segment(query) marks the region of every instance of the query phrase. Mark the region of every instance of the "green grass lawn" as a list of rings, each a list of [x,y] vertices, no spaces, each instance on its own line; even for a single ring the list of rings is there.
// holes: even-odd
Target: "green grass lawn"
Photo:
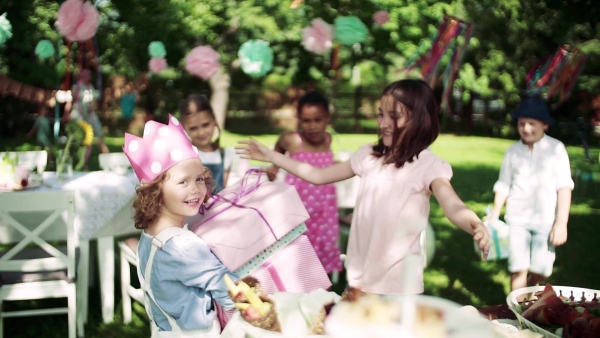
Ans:
[[[425,272],[425,293],[478,307],[504,303],[509,289],[509,277],[506,261],[481,262],[475,254],[471,237],[448,222],[436,200],[432,198],[430,220],[434,228],[436,237],[436,252],[432,262]],[[558,248],[554,272],[548,281],[554,284],[600,289],[600,275],[596,271],[596,236],[599,232],[596,227],[600,225],[600,182],[593,182],[577,179],[569,223],[569,239],[565,245]],[[432,151],[450,163],[454,173],[452,183],[460,197],[480,216],[484,216],[485,207],[493,202],[492,186],[496,180],[504,152],[514,141],[480,137],[442,135],[432,146]],[[95,287],[92,291],[90,302],[90,320],[86,329],[87,337],[149,337],[148,322],[142,306],[137,303],[134,308],[134,320],[132,324],[123,325],[120,313],[120,296],[116,295],[116,311],[114,323],[107,325],[101,323],[99,296]],[[7,337],[66,337],[66,316],[52,316],[32,319],[5,319],[5,333]],[[341,134],[335,136],[332,144],[334,151],[355,150],[361,145],[375,140],[374,135]],[[569,146],[568,151],[573,165],[586,163],[582,147]],[[225,132],[222,138],[223,146],[231,146],[241,139],[247,139],[246,135],[232,134]],[[255,135],[256,139],[268,145],[274,145],[278,135]],[[112,151],[120,151],[123,138],[108,138],[107,143]],[[89,165],[93,169],[98,169],[95,155]],[[599,148],[592,149],[594,158],[598,158]]]

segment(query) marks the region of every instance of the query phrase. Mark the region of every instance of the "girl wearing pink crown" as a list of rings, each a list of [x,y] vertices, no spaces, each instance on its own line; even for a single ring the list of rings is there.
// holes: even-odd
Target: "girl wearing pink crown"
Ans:
[[[237,279],[215,256],[204,241],[186,228],[185,219],[198,213],[200,206],[207,198],[207,191],[214,187],[214,181],[202,163],[179,121],[169,115],[169,124],[165,125],[154,121],[146,122],[143,139],[126,133],[124,151],[141,183],[136,192],[136,197],[133,204],[135,211],[134,219],[136,228],[143,229],[138,246],[138,276],[144,291],[146,309],[152,324],[152,337],[219,337],[221,327],[217,318],[214,300],[227,310],[234,306],[228,295],[228,291],[223,279],[226,273]]]

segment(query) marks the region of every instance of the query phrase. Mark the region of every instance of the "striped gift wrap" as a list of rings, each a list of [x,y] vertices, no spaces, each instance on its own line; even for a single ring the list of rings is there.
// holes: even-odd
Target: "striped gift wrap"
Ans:
[[[264,291],[270,294],[277,292],[308,293],[318,289],[327,289],[331,286],[331,282],[325,270],[306,235],[301,235],[288,245],[277,252],[258,268],[249,274],[258,279]]]

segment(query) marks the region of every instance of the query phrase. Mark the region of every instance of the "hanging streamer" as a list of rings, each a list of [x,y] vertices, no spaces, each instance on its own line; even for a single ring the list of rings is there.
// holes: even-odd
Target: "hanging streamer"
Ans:
[[[458,77],[459,70],[464,60],[471,36],[472,36],[474,24],[469,23],[465,26],[461,26],[462,32],[459,34],[464,36],[464,40],[461,46],[455,49],[451,59],[451,62],[447,65],[444,77],[444,88],[441,103],[441,108],[444,112],[448,110],[448,106],[451,100],[451,95],[454,83]]]
[[[530,95],[543,95],[546,99],[550,99],[556,96],[558,97],[558,103],[562,102],[568,99],[579,75],[583,69],[586,57],[578,48],[572,47],[566,45],[557,48],[555,52],[545,58],[530,70],[526,78],[526,92]]]
[[[450,61],[445,69],[443,79],[443,92],[441,100],[441,109],[447,111],[453,86],[453,85],[458,76],[458,72],[465,56],[474,27],[472,23],[448,16],[444,16],[438,27],[437,34],[431,37],[432,44],[426,52],[423,47],[427,44],[421,44],[417,51],[409,60],[404,68],[397,72],[407,72],[417,68],[421,68],[421,74],[424,80],[433,88],[438,78],[438,71],[443,56],[450,52]],[[458,39],[462,36],[462,42]]]

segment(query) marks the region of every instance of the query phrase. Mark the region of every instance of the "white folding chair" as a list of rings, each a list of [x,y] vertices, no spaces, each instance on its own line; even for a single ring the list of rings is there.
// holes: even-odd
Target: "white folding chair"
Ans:
[[[5,236],[1,238],[3,244],[14,244],[6,252],[0,253],[0,277],[2,281],[0,288],[0,338],[3,332],[3,319],[11,317],[46,315],[68,313],[68,338],[75,338],[77,334],[76,329],[80,330],[79,334],[83,337],[83,322],[78,323],[82,311],[77,312],[77,298],[76,277],[76,249],[79,241],[74,228],[74,196],[72,192],[62,191],[50,191],[46,192],[24,192],[0,194],[0,226],[11,228],[18,236]],[[52,308],[7,312],[2,311],[2,302],[47,298],[68,298],[67,308]],[[44,235],[55,231],[57,227],[63,227],[66,234],[66,248],[57,241],[45,241]]]
[[[142,289],[132,286],[131,281],[131,266],[137,267],[137,251],[127,245],[126,241],[120,241],[118,244],[120,252],[121,282],[121,291],[123,306],[123,319],[124,323],[130,323],[132,319],[132,299],[144,304],[144,294]]]
[[[131,165],[129,161],[124,152],[116,152],[114,153],[102,153],[98,155],[99,166],[102,170],[119,172],[124,174]]]

